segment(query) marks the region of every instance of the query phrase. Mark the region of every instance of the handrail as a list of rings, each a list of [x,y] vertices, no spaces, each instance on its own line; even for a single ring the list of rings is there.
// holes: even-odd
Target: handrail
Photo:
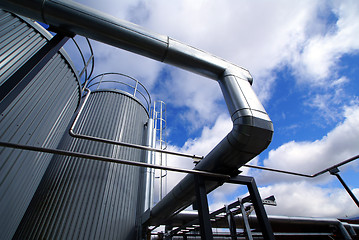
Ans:
[[[356,155],[339,163],[329,167],[316,173],[312,174],[311,175],[302,173],[294,172],[283,170],[265,167],[260,166],[250,165],[246,164],[241,167],[244,167],[253,168],[262,170],[276,172],[286,174],[293,175],[310,178],[314,178],[325,173],[326,172],[328,172],[333,169],[341,166],[351,162],[359,158],[359,155]]]
[[[84,55],[80,47],[77,42],[73,36],[72,40],[77,48],[79,52],[83,62],[84,66],[82,70],[79,75],[80,79],[83,74],[84,73],[85,73],[85,77],[82,90],[87,87],[86,86],[89,79],[90,79],[94,69],[94,54],[92,46],[88,38],[85,37],[86,40],[88,44],[91,54],[91,55],[87,61],[86,63]],[[92,61],[92,65],[90,73],[88,75],[87,68],[90,63],[90,61]]]
[[[148,91],[144,85],[138,80],[128,75],[120,73],[112,72],[106,72],[108,73],[103,73],[96,76],[89,80],[87,84],[87,88],[90,88],[96,85],[98,85],[97,89],[98,88],[99,88],[102,83],[116,83],[120,84],[125,85],[133,89],[133,94],[129,93],[131,95],[136,98],[136,93],[140,94],[147,105],[147,109],[149,110],[152,102],[151,97]],[[134,86],[130,84],[123,81],[117,80],[102,80],[103,76],[108,76],[111,75],[116,75],[124,77],[131,80],[135,82]],[[93,81],[98,78],[100,77],[101,77],[100,81],[95,82]],[[139,90],[139,85],[142,89],[143,90]],[[144,91],[145,93],[142,92]]]
[[[67,156],[83,158],[94,160],[99,160],[99,161],[115,163],[135,166],[152,168],[165,170],[178,172],[183,173],[196,174],[204,176],[223,179],[223,180],[230,179],[230,176],[225,174],[219,174],[206,171],[196,170],[185,169],[181,168],[164,166],[139,162],[102,156],[83,153],[75,152],[64,150],[33,146],[25,145],[14,143],[0,141],[0,146],[5,147],[33,151],[60,155]]]
[[[69,130],[70,137],[71,136],[77,138],[89,140],[106,143],[118,145],[128,147],[156,152],[164,153],[178,156],[191,158],[194,159],[201,159],[204,157],[191,154],[188,154],[165,150],[153,148],[146,146],[129,143],[116,141],[92,136],[75,133],[74,129],[78,121],[86,103],[91,93],[90,89],[87,88],[83,91],[87,91],[85,98],[76,115],[72,125]]]

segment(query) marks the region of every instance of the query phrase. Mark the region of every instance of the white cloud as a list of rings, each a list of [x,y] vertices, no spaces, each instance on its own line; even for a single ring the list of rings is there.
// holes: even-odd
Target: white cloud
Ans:
[[[298,142],[292,141],[285,144],[276,149],[270,151],[267,158],[262,162],[264,166],[273,168],[310,174],[317,172],[357,154],[359,147],[359,143],[358,139],[359,133],[359,126],[358,122],[359,116],[359,106],[354,106],[352,107],[347,107],[345,113],[345,121],[340,124],[321,139],[311,142]],[[295,177],[283,176],[267,172],[263,172],[258,178],[259,181],[268,183],[281,181],[279,179],[286,181],[290,179],[299,179]]]
[[[215,123],[212,127],[204,127],[202,131],[201,136],[195,139],[188,139],[182,147],[172,146],[168,146],[168,149],[173,151],[194,154],[200,156],[204,156],[210,152],[230,131],[232,127],[232,122],[229,117],[224,115],[220,115]],[[168,155],[167,158],[168,162],[168,166],[178,167],[181,168],[192,169],[194,166],[192,159],[177,157],[172,155]],[[172,189],[185,175],[181,173],[172,172],[168,172],[168,176],[167,180],[168,184],[168,189]]]
[[[149,2],[140,0],[115,2],[108,0],[106,1],[81,1],[86,5],[90,6],[120,18],[132,21],[142,25],[150,30],[164,34],[229,60],[250,70],[254,77],[254,88],[262,101],[268,102],[271,98],[276,79],[274,71],[287,64],[291,65],[298,78],[314,87],[318,83],[323,83],[323,79],[329,76],[335,75],[335,64],[343,54],[358,50],[357,36],[359,31],[358,10],[358,3],[354,1],[325,2],[318,0],[297,1],[293,2],[281,0],[273,2],[259,1],[232,1],[210,2],[202,0],[196,1],[170,1],[157,0]],[[211,81],[191,74],[170,68],[171,78],[160,84],[164,85],[159,93],[156,84],[165,65],[122,51],[97,45],[96,54],[98,72],[109,71],[117,71],[134,76],[145,82],[153,94],[157,97],[161,94],[175,106],[184,106],[189,110],[181,116],[187,123],[192,124],[197,128],[206,124],[213,124],[219,114],[227,111],[220,108],[218,104],[223,102],[219,87]],[[333,11],[337,16],[336,28],[328,28],[325,16],[331,15]],[[328,79],[333,82],[341,76]]]
[[[317,186],[311,182],[301,181],[295,181],[297,182],[282,183],[278,183],[264,187],[259,187],[259,191],[262,198],[265,198],[274,195],[276,200],[277,206],[266,206],[266,211],[268,215],[278,215],[302,217],[331,217],[336,218],[357,216],[359,211],[356,205],[345,190],[342,188],[325,188]],[[238,186],[231,184],[225,184],[210,194],[210,210],[213,211],[218,209],[229,203],[233,202],[239,198],[245,197],[249,193],[241,194],[248,191],[245,186]],[[353,189],[352,190],[355,195],[359,197],[359,188]]]
[[[252,170],[243,167],[243,175],[254,176],[258,185],[263,187],[259,188],[262,198],[274,195],[277,201],[278,207],[267,207],[268,214],[295,216],[330,217],[339,217],[352,216],[359,213],[355,204],[344,189],[338,189],[330,187],[323,187],[323,185],[333,180],[333,177],[327,174],[317,178],[311,179],[257,170]],[[289,142],[270,152],[268,158],[263,161],[265,167],[267,167],[309,174],[313,174],[317,172],[355,155],[358,153],[359,145],[357,138],[359,134],[359,106],[347,107],[345,113],[345,120],[326,135],[322,139],[311,142]],[[228,184],[226,184],[217,189],[210,195],[211,201],[210,209],[215,210],[235,200],[248,190],[244,187]],[[354,162],[339,168],[343,171],[358,164]],[[249,164],[258,165],[258,158],[254,158]],[[359,189],[353,189],[354,194],[359,195]]]
[[[295,182],[291,183],[280,183],[265,187],[259,189],[261,196],[266,196],[275,195],[277,206],[274,207],[270,206],[266,207],[267,214],[278,215],[313,217],[332,217],[336,218],[343,217],[352,217],[359,214],[359,210],[353,201],[344,189],[330,188],[323,188],[307,182]],[[357,188],[352,190],[354,194],[359,195],[359,189]]]
[[[264,185],[260,190],[262,196],[275,195],[278,205],[277,207],[267,207],[268,214],[273,214],[297,216],[338,217],[352,216],[359,213],[357,208],[345,190],[328,187],[321,187],[334,179],[328,174],[314,179],[310,179],[263,171],[252,171],[256,178],[257,184]],[[267,167],[309,174],[313,174],[357,154],[359,147],[358,137],[359,133],[359,106],[346,107],[345,116],[346,119],[321,139],[311,142],[298,142],[292,141],[285,144],[276,149],[270,151],[267,158],[263,161],[263,165]],[[357,166],[357,163],[353,162],[340,168],[343,172],[350,166]],[[359,188],[352,191],[358,196]]]
[[[337,69],[337,64],[343,54],[358,53],[359,48],[359,44],[356,40],[359,36],[359,5],[358,1],[352,0],[347,1],[334,1],[332,11],[337,15],[338,19],[336,26],[335,31],[329,31],[322,34],[318,34],[310,38],[306,39],[302,50],[293,62],[293,66],[300,80],[310,82],[313,84],[325,84],[327,79],[334,80]]]
[[[312,104],[305,103],[314,110],[314,114],[324,113],[330,119],[341,118],[341,108],[337,107],[343,102],[340,96],[345,94],[342,86],[350,80],[338,75],[337,63],[344,54],[357,53],[359,48],[359,16],[358,1],[323,1],[319,0],[293,1],[230,1],[210,2],[202,0],[168,1],[161,0],[147,1],[81,1],[86,5],[90,6],[115,16],[136,22],[151,30],[164,34],[229,60],[250,70],[254,78],[254,88],[260,99],[268,103],[271,98],[274,87],[281,85],[276,79],[275,72],[285,66],[290,66],[297,77],[297,81],[311,89],[323,88],[321,93],[309,92],[308,98]],[[160,96],[171,104],[188,109],[181,117],[196,128],[213,125],[213,127],[204,127],[200,137],[188,140],[182,147],[170,146],[172,150],[206,155],[229,131],[232,125],[228,117],[224,117],[223,113],[227,111],[224,106],[220,90],[216,82],[172,68],[165,69],[169,72],[167,79],[161,79],[160,75],[164,69],[164,64],[96,43],[95,53],[97,72],[110,71],[119,71],[133,76],[144,82],[155,97]],[[345,113],[346,120],[322,138],[312,142],[301,142],[291,141],[270,152],[268,158],[263,161],[265,166],[301,172],[312,173],[345,158],[357,154],[359,130],[359,109],[353,107],[347,109]],[[297,214],[294,204],[283,202],[285,195],[294,203],[298,193],[295,189],[309,191],[297,198],[307,203],[305,212],[327,211],[331,207],[330,214],[346,214],[343,209],[346,203],[341,197],[337,200],[331,195],[332,189],[324,189],[306,182],[300,182],[297,178],[261,173],[257,181],[276,184],[260,190],[265,193],[275,192],[282,206],[275,207],[284,214],[292,212]],[[168,156],[169,165],[187,168],[193,168],[192,160],[175,158]],[[223,194],[228,195],[236,190],[232,187],[225,187],[213,195],[217,205],[227,199]],[[169,179],[169,189],[184,175],[172,173]],[[328,27],[327,16],[334,13],[338,20]],[[335,100],[335,108],[328,108],[328,100]],[[317,198],[322,207],[311,207]],[[333,207],[329,200],[339,204]]]
[[[223,108],[224,104],[221,104],[222,96],[219,85],[216,81],[206,79],[200,76],[180,70],[172,69],[170,78],[164,80],[161,91],[158,93],[158,97],[163,99],[169,106],[180,107],[185,107],[187,111],[179,113],[179,117],[185,120],[185,124],[189,122],[191,123],[192,127],[196,129],[205,125],[212,124],[217,118],[221,114],[228,112],[226,107]]]

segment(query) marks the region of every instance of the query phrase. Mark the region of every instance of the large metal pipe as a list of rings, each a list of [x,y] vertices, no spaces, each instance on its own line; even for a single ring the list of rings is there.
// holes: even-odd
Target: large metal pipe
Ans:
[[[237,175],[238,168],[256,156],[267,147],[270,142],[272,135],[272,124],[267,114],[255,95],[248,81],[239,77],[235,73],[226,70],[219,80],[220,85],[232,118],[233,124],[233,130],[194,168],[212,172],[229,174],[230,175]],[[184,179],[169,192],[151,211],[152,218],[151,223],[155,225],[159,224],[169,217],[190,204],[195,200],[194,189],[194,179],[193,175],[187,175]],[[207,181],[206,187],[208,192],[218,187],[221,183],[217,181]]]
[[[220,85],[233,122],[233,129],[194,169],[237,175],[238,168],[256,156],[267,147],[271,140],[273,131],[272,123],[251,87],[252,78],[249,72],[242,68],[217,57],[172,39],[166,36],[150,32],[134,24],[115,18],[74,2],[54,0],[1,0],[0,7],[8,10],[46,23],[61,30],[78,34],[160,61],[185,69],[218,81]],[[194,199],[193,176],[187,175],[169,194],[152,209],[151,213],[153,222],[160,223],[178,210],[183,208],[192,203]],[[221,183],[213,182],[207,182],[207,191],[211,191]]]
[[[351,239],[357,236],[355,231],[359,231],[359,226],[355,224],[350,224],[346,223],[334,218],[325,218],[305,217],[283,216],[269,215],[268,218],[271,225],[275,233],[294,233],[298,232],[303,233],[329,233],[333,231],[333,225],[337,228],[344,239]],[[187,223],[199,218],[198,217],[198,213],[194,211],[184,211],[169,220],[165,223],[173,227],[180,227]],[[250,226],[253,229],[260,228],[259,223],[257,217],[251,214],[248,218]],[[228,228],[228,222],[226,218],[223,218],[213,223],[213,227],[218,228]],[[242,215],[237,215],[234,217],[237,228],[244,228]]]
[[[218,76],[222,74],[224,70],[230,68],[241,69],[242,74],[251,79],[251,77],[248,71],[215,56],[177,41],[167,36],[151,32],[135,24],[123,20],[117,19],[111,16],[72,1],[54,0],[0,0],[0,7],[9,11],[43,22],[66,32],[69,32],[84,36],[135,53],[160,61],[177,66],[213,79],[218,81]]]

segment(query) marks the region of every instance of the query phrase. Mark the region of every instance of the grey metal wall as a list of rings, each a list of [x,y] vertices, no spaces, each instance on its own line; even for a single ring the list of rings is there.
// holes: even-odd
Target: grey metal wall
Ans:
[[[135,231],[136,215],[141,213],[142,197],[143,168],[71,157],[55,156],[52,161],[26,214],[15,235],[14,239],[135,239]],[[141,104],[128,95],[120,92],[103,90],[91,93],[74,132],[78,133],[130,143],[144,144],[144,131],[148,116],[147,112]],[[69,150],[136,161],[144,161],[144,152],[140,150],[74,138],[66,136],[62,144],[62,148]]]
[[[12,102],[0,116],[0,140],[15,143],[53,148],[57,147],[78,105],[80,97],[80,88],[74,70],[63,54],[57,53],[54,57],[17,97]],[[52,155],[0,147],[0,239],[11,239],[26,210],[47,167],[51,160]],[[46,38],[50,38],[37,24],[0,10],[0,86],[22,65],[47,42]]]

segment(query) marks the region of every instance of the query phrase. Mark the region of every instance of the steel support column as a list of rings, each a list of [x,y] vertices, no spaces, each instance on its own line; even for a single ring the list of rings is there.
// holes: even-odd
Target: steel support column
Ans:
[[[225,181],[229,183],[240,184],[245,184],[247,187],[254,207],[260,227],[262,231],[264,239],[269,240],[275,240],[274,235],[271,227],[269,223],[269,220],[265,211],[257,186],[253,177],[243,176],[237,175],[239,176],[234,177],[227,181]]]
[[[347,192],[353,200],[358,207],[359,207],[359,202],[358,200],[351,190],[344,181],[341,177],[339,173],[340,172],[338,168],[334,168],[329,171],[330,173],[331,174],[336,176],[346,190]]]
[[[253,240],[253,238],[249,224],[249,222],[246,211],[245,210],[242,200],[243,199],[238,199],[239,201],[240,208],[242,215],[244,226],[244,230],[245,236],[247,240]]]
[[[59,50],[67,41],[70,38],[62,34],[57,34],[48,42],[37,52],[23,65],[3,83],[0,87],[0,115],[11,103],[20,93],[31,81],[42,69],[48,62]]]
[[[229,205],[225,205],[227,217],[228,225],[229,223],[229,228],[231,236],[231,240],[237,240],[237,235],[235,222],[233,214],[230,210],[228,206]]]
[[[204,240],[212,240],[213,236],[212,229],[210,221],[208,204],[206,191],[205,186],[204,178],[200,176],[194,174],[195,182],[196,199],[198,210],[198,214],[200,225],[201,239]]]

